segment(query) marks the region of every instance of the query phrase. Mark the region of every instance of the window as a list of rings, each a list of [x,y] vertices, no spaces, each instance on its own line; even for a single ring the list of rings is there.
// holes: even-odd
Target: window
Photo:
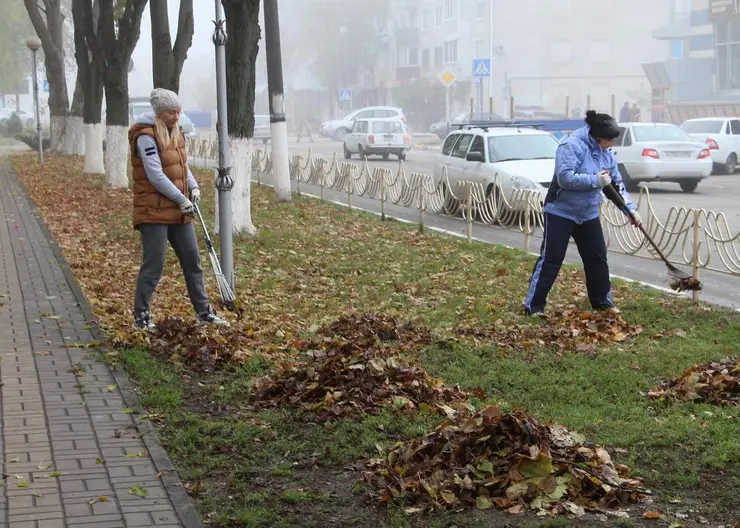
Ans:
[[[734,135],[740,135],[740,120],[734,119],[730,121],[731,130],[731,134]]]
[[[413,47],[408,49],[408,66],[418,66],[419,64],[419,51],[417,47]]]
[[[483,0],[477,0],[476,5],[476,15],[478,19],[483,19],[485,16],[485,1]]]
[[[694,120],[685,122],[681,125],[681,129],[688,134],[698,133],[696,134],[717,134],[721,133],[721,130],[724,123],[720,120]]]
[[[356,120],[365,119],[373,117],[373,110],[364,110],[356,115],[353,119]]]
[[[381,133],[391,134],[395,133],[398,134],[402,134],[405,132],[402,123],[399,121],[386,121],[382,122],[378,121],[372,123],[372,132],[380,134]]]
[[[550,57],[553,62],[564,63],[570,62],[571,58],[571,47],[570,42],[564,41],[554,42],[550,45]]]
[[[458,13],[458,0],[446,0],[445,5],[444,20],[452,20],[457,19]]]
[[[458,57],[458,41],[450,41],[444,43],[444,63],[449,64],[457,63]]]
[[[443,63],[443,47],[440,46],[435,48],[434,54],[435,60],[434,58],[435,68],[437,68],[438,69],[442,67]]]
[[[464,158],[471,143],[474,135],[468,134],[463,134],[460,140],[456,144],[452,152],[452,156],[459,158]]]
[[[431,49],[427,48],[423,50],[422,51],[422,58],[421,63],[422,71],[426,72],[430,71],[431,67],[430,56],[430,50]]]
[[[422,13],[422,30],[426,31],[430,29],[431,29],[431,13],[429,9],[425,9]]]
[[[740,89],[740,21],[737,16],[729,20],[723,20],[716,23],[714,27],[714,46],[715,70],[718,90],[727,90]],[[698,37],[692,37],[692,50],[698,48],[700,43],[694,41]]]
[[[372,111],[372,117],[377,118],[383,118],[394,117],[398,115],[394,112],[394,111],[386,109],[377,109]]]
[[[442,151],[443,155],[449,156],[451,154],[453,147],[460,136],[460,134],[452,134],[448,136],[443,145]]]
[[[475,137],[470,148],[470,152],[478,152],[483,155],[485,161],[485,142],[483,136],[475,136]]]
[[[634,140],[639,142],[650,141],[692,141],[690,137],[680,128],[676,126],[635,126],[633,129]]]
[[[622,144],[626,131],[626,127],[619,127],[619,136],[615,139],[614,144],[614,146],[622,146]]]
[[[435,17],[435,26],[439,28],[440,27],[442,26],[443,22],[443,8],[440,6],[436,8]]]
[[[555,159],[556,151],[559,144],[557,140],[550,134],[518,134],[520,135],[490,137],[488,146],[489,150],[489,158],[492,163],[498,162],[520,160],[545,159]]]
[[[599,63],[610,62],[611,58],[611,45],[610,41],[606,40],[596,40],[592,41],[590,51],[590,58],[591,62]]]

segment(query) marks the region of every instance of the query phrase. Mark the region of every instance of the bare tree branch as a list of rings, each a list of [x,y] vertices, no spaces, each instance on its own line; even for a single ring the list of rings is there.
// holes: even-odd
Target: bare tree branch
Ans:
[[[178,77],[181,72],[183,64],[187,57],[187,53],[192,45],[194,31],[193,0],[180,0],[180,6],[178,20],[178,25],[176,38],[173,49],[173,52],[179,65]]]

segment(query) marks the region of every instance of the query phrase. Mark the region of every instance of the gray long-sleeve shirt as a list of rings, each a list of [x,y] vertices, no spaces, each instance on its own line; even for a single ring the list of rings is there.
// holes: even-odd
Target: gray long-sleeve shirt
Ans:
[[[187,198],[172,182],[164,173],[158,148],[155,139],[147,135],[142,135],[137,138],[136,143],[138,154],[142,161],[147,177],[156,190],[180,206]],[[189,166],[187,166],[187,178],[188,186],[191,190],[199,188],[195,179]],[[137,123],[146,124],[154,124],[154,118],[153,114],[143,114],[137,118]]]

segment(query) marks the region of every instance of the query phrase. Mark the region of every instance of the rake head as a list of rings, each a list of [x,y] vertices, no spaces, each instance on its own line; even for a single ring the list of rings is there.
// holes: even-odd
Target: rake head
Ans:
[[[677,292],[692,291],[702,291],[702,286],[700,281],[687,273],[679,269],[672,265],[668,265],[669,272],[668,272],[670,279],[669,284],[672,289]]]

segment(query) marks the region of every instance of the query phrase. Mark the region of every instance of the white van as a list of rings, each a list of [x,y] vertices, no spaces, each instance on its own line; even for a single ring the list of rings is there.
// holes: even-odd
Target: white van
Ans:
[[[344,138],[344,157],[350,160],[353,154],[358,154],[361,159],[374,155],[379,155],[386,161],[391,154],[396,155],[399,160],[405,160],[407,151],[410,147],[410,136],[404,122],[399,118],[369,118],[354,121],[353,128]]]

